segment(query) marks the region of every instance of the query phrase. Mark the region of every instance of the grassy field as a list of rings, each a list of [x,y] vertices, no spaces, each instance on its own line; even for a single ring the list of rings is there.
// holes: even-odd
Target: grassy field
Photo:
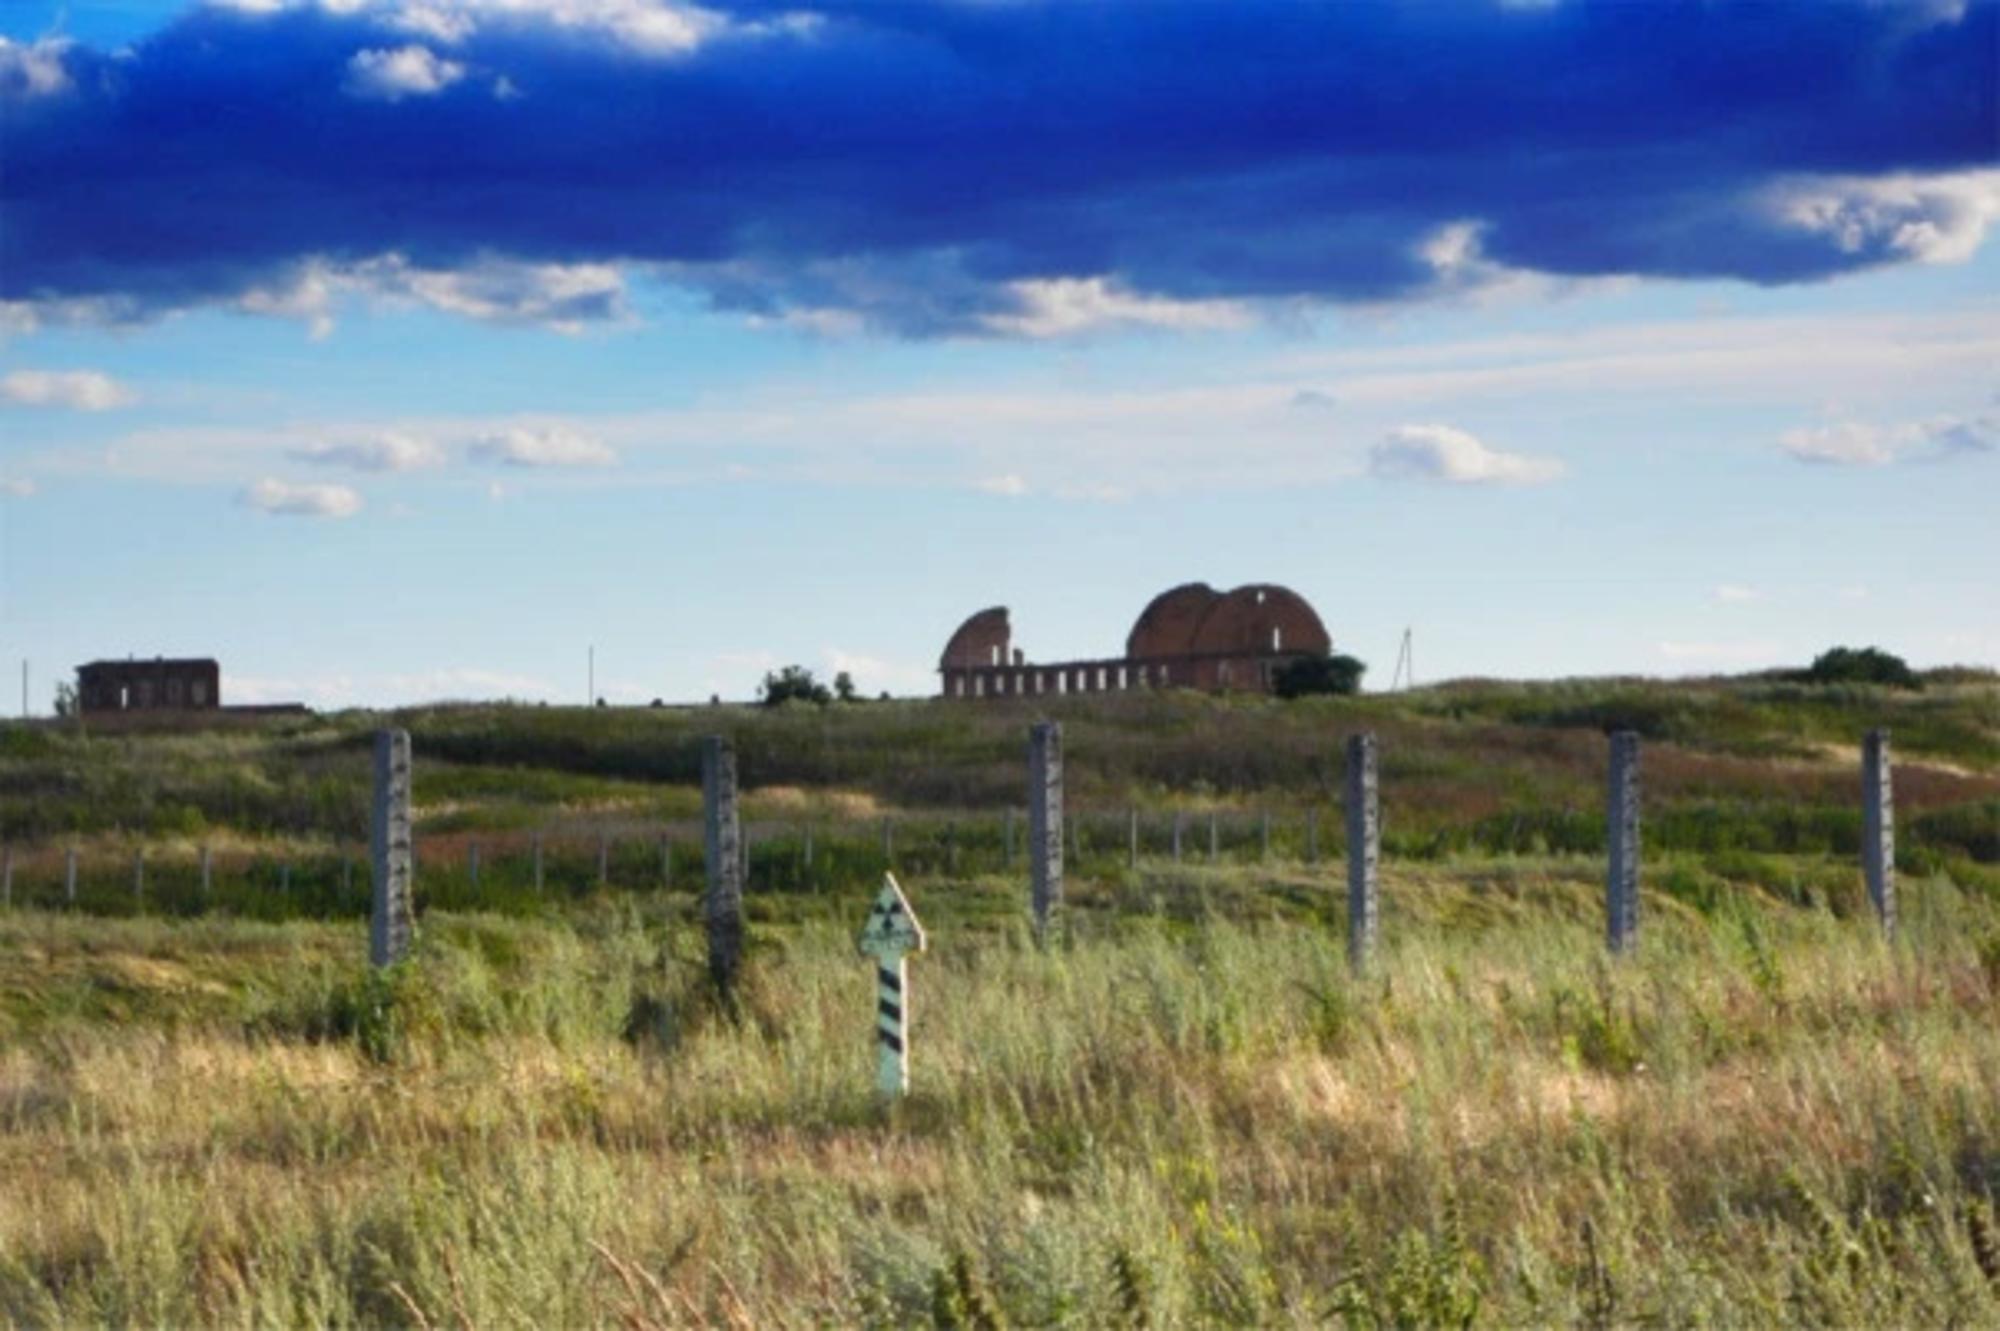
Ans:
[[[58,1324],[738,1325],[2000,1325],[2000,684],[1958,676],[1909,695],[1745,681],[1461,686],[1306,706],[1170,696],[1063,705],[1084,853],[1059,946],[1037,950],[1024,930],[1025,874],[1006,869],[1003,807],[1019,798],[1025,711],[909,704],[806,711],[451,708],[415,713],[423,924],[413,960],[381,977],[365,969],[364,874],[339,882],[363,828],[368,715],[189,734],[0,734],[0,825],[16,855],[16,898],[0,936],[0,1321]],[[750,981],[739,1011],[722,1013],[703,982],[692,756],[702,732],[737,738],[754,832]],[[934,945],[912,964],[914,1094],[890,1109],[872,1095],[873,975],[852,940],[878,873],[881,818],[894,818],[897,864]],[[1336,810],[1340,738],[1363,726],[1382,736],[1387,847],[1381,964],[1365,979],[1347,973]],[[1602,950],[1603,725],[1633,724],[1649,736],[1643,945],[1615,963]],[[1855,742],[1873,724],[1896,732],[1904,929],[1884,942],[1859,889]],[[61,854],[76,845],[87,867],[77,909],[57,909]],[[522,848],[537,833],[550,849],[546,891],[527,885]],[[223,867],[206,902],[188,877],[203,844]],[[1126,809],[1141,811],[1147,855],[1127,864]],[[1187,860],[1164,853],[1173,814],[1188,815]],[[616,845],[611,883],[596,884],[597,837]],[[1317,814],[1321,856],[1305,856],[1305,815]],[[464,862],[474,839],[488,856],[476,887]],[[1223,854],[1206,863],[1208,813],[1216,813]],[[674,873],[660,877],[659,837],[675,841]]]

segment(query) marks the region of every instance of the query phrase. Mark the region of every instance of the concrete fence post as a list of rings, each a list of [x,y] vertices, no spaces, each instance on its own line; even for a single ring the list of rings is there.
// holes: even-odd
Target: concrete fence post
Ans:
[[[803,830],[803,867],[809,874],[812,869],[814,858],[814,830],[812,824],[807,824]]]
[[[469,840],[468,845],[468,873],[470,885],[477,889],[480,875],[480,848],[477,840]]]
[[[1212,864],[1217,861],[1219,853],[1219,820],[1218,815],[1215,811],[1211,810],[1208,816],[1208,861]]]
[[[663,888],[670,888],[672,883],[673,867],[673,844],[671,839],[663,834],[659,841],[660,863],[660,880]]]
[[[711,979],[725,995],[732,991],[740,963],[743,936],[741,831],[738,812],[736,755],[732,743],[722,736],[705,738],[702,753],[706,887],[704,908]]]
[[[1380,822],[1376,736],[1364,733],[1350,736],[1347,743],[1344,811],[1346,823],[1348,862],[1348,952],[1351,969],[1358,973],[1366,971],[1373,961],[1379,935],[1379,852]]]
[[[1031,726],[1029,748],[1029,850],[1031,861],[1031,903],[1037,935],[1045,939],[1063,896],[1064,853],[1063,840],[1064,806],[1062,733],[1060,723],[1044,721]]]
[[[1864,829],[1862,853],[1869,897],[1885,935],[1895,936],[1898,911],[1894,848],[1895,828],[1890,739],[1890,733],[1884,729],[1870,730],[1864,739],[1862,769]]]
[[[1182,861],[1185,820],[1184,812],[1178,809],[1173,813],[1171,840],[1171,850],[1172,860],[1177,864]]]
[[[1136,808],[1128,809],[1128,867],[1134,869],[1138,866],[1140,850],[1140,838],[1139,817]]]
[[[66,904],[72,907],[76,904],[78,879],[78,857],[75,846],[66,848],[65,859],[64,891]]]
[[[1261,813],[1260,822],[1260,855],[1263,860],[1269,861],[1271,850],[1271,820],[1269,812],[1266,810]]]
[[[291,866],[288,860],[280,863],[280,887],[281,895],[289,896],[291,885]]]
[[[212,886],[212,848],[204,843],[199,852],[199,867],[200,895],[205,902],[210,895]]]
[[[1608,843],[1607,914],[1607,943],[1613,953],[1625,952],[1637,943],[1641,847],[1639,735],[1629,729],[1611,735],[1607,821]]]
[[[600,831],[597,858],[597,883],[600,888],[607,887],[609,882],[610,841],[608,833]]]
[[[373,898],[371,916],[370,956],[372,965],[385,968],[402,960],[408,953],[414,929],[413,893],[413,852],[410,809],[412,759],[409,732],[399,729],[376,732],[374,752],[374,793],[371,822]]]

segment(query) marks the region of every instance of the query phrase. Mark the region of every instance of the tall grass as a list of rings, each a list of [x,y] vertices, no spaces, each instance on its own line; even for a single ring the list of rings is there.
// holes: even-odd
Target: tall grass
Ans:
[[[1903,938],[1885,945],[1865,918],[1690,863],[1656,876],[1638,956],[1612,965],[1600,952],[1595,875],[1584,865],[1524,860],[1393,867],[1386,885],[1385,956],[1366,981],[1346,972],[1337,886],[1324,871],[1161,866],[1078,885],[1063,946],[1031,946],[1011,881],[925,879],[912,887],[934,948],[912,964],[914,1095],[888,1111],[871,1094],[872,978],[852,949],[860,896],[842,893],[755,927],[752,986],[736,1022],[707,999],[691,893],[602,898],[530,919],[431,913],[414,960],[382,979],[362,974],[362,933],[350,923],[66,918],[36,911],[0,919],[0,1317],[23,1323],[926,1325],[1978,1324],[2000,1319],[1989,1213],[2000,1161],[2000,909],[1941,877],[1906,883]]]

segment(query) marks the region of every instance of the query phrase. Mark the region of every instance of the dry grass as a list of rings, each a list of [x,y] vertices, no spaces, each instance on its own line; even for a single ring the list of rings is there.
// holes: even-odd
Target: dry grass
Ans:
[[[1706,914],[1650,896],[1644,949],[1628,965],[1601,958],[1590,866],[1525,862],[1395,871],[1387,887],[1389,952],[1367,982],[1346,975],[1337,916],[1323,924],[1287,893],[1336,894],[1329,876],[1221,871],[1136,876],[1081,888],[1068,945],[1045,954],[966,899],[1015,893],[1006,882],[916,884],[935,950],[914,963],[915,1095],[888,1113],[870,1095],[870,982],[843,925],[765,926],[743,1021],[724,1021],[703,996],[689,900],[610,904],[536,921],[434,916],[408,973],[371,989],[354,926],[9,917],[0,933],[0,1317],[24,1324],[972,1325],[1259,1324],[1992,1324],[2000,1313],[1973,1219],[2000,1181],[2000,915],[1941,879],[1906,884],[1906,937],[1887,947],[1866,924],[1730,887]]]

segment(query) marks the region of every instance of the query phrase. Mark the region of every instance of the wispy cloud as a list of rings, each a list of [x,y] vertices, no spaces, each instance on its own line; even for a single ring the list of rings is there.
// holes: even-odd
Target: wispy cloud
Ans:
[[[344,485],[318,484],[294,484],[271,478],[262,478],[240,491],[239,502],[248,507],[275,515],[341,519],[353,516],[364,506],[358,492]]]
[[[369,49],[356,52],[350,59],[345,87],[349,94],[363,99],[396,102],[404,98],[436,95],[464,77],[464,65],[441,58],[424,46],[412,44],[394,49]]]
[[[95,371],[16,370],[0,378],[0,397],[10,403],[23,406],[64,408],[81,411],[98,412],[128,405],[137,399],[135,394],[108,375]]]
[[[1547,482],[1563,475],[1563,465],[1555,459],[1508,452],[1490,447],[1468,431],[1449,426],[1432,424],[1399,426],[1370,451],[1370,470],[1375,476],[1393,479],[1413,479],[1458,484],[1524,485]]]
[[[290,449],[289,457],[322,466],[342,467],[365,472],[402,472],[443,465],[446,459],[444,448],[428,438],[394,432],[387,432],[368,439],[313,444]]]
[[[1713,589],[1713,598],[1716,602],[1726,604],[1741,604],[1761,600],[1761,593],[1755,588],[1734,584],[1720,584]]]
[[[1842,466],[1881,466],[1901,462],[1935,462],[2000,452],[2000,413],[1992,412],[1971,416],[1943,416],[1924,421],[1893,424],[1848,421],[1787,431],[1780,438],[1780,448],[1789,456],[1803,463]]]
[[[474,441],[469,448],[469,455],[478,461],[524,468],[564,467],[604,467],[617,463],[617,453],[601,441],[567,427],[517,427]]]
[[[0,495],[16,498],[27,498],[36,494],[38,488],[36,482],[30,478],[20,477],[0,478]]]

